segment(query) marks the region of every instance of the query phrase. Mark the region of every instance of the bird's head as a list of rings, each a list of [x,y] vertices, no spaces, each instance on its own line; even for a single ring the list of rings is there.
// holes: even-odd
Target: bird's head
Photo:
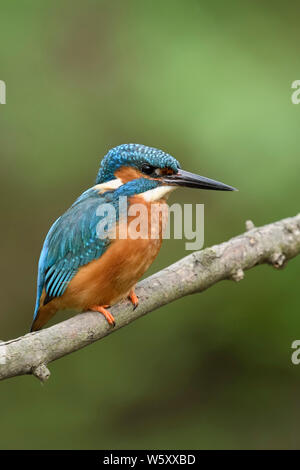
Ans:
[[[144,187],[148,189],[156,189],[155,194],[160,198],[166,195],[178,186],[203,189],[230,191],[234,191],[235,188],[214,180],[182,170],[179,163],[175,158],[161,150],[137,144],[124,144],[110,150],[103,159],[97,176],[96,183],[116,188],[126,184],[134,180],[144,180]],[[142,181],[138,181],[139,185],[142,189]]]

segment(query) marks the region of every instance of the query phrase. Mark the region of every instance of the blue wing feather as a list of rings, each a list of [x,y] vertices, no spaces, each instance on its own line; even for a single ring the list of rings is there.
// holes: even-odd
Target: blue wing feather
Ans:
[[[92,188],[83,193],[68,210],[59,218],[55,222],[50,229],[46,237],[39,260],[36,303],[34,315],[35,320],[39,307],[41,297],[44,287],[46,292],[48,301],[55,297],[61,296],[65,291],[68,284],[74,276],[80,267],[101,256],[106,250],[109,243],[109,239],[100,239],[97,235],[97,225],[101,217],[96,214],[100,203],[114,202],[112,196],[109,192],[100,195]],[[115,203],[116,213],[118,218],[118,208]]]

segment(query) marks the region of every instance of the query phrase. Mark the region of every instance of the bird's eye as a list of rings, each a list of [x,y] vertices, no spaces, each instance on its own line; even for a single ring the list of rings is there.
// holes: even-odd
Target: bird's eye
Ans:
[[[152,166],[146,163],[145,162],[142,166],[142,172],[148,175],[152,174],[154,172],[155,168]]]

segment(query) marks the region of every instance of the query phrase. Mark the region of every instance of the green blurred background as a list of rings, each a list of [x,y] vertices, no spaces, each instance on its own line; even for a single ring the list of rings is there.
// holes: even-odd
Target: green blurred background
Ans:
[[[0,106],[1,164],[1,310],[0,337],[3,341],[28,332],[34,307],[37,264],[42,242],[51,224],[81,192],[94,183],[100,160],[110,147],[131,141],[161,148],[178,158],[184,168],[239,187],[240,193],[198,192],[194,190],[178,190],[170,202],[205,202],[205,246],[220,242],[244,231],[245,220],[252,219],[257,226],[299,213],[299,185],[300,107],[291,103],[291,82],[300,78],[299,35],[299,3],[178,0],[148,1],[0,0],[0,78],[7,84],[7,104]],[[300,337],[299,306],[299,259],[293,259],[281,273],[263,265],[250,271],[242,283],[222,282],[200,295],[184,298],[155,312],[99,342],[50,365],[52,377],[43,387],[32,377],[22,377],[0,382],[1,409],[0,448],[72,448],[194,448],[299,448],[300,368],[291,364],[291,342]],[[154,272],[185,255],[184,241],[166,241],[160,254],[150,271]],[[54,321],[67,318],[61,313]]]

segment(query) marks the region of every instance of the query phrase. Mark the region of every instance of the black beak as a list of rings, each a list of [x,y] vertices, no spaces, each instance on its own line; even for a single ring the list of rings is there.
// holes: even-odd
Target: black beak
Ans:
[[[215,180],[211,179],[179,169],[177,174],[173,174],[168,176],[164,176],[163,180],[165,184],[172,185],[194,188],[211,190],[232,191],[237,191],[237,189],[231,186],[222,183]]]

